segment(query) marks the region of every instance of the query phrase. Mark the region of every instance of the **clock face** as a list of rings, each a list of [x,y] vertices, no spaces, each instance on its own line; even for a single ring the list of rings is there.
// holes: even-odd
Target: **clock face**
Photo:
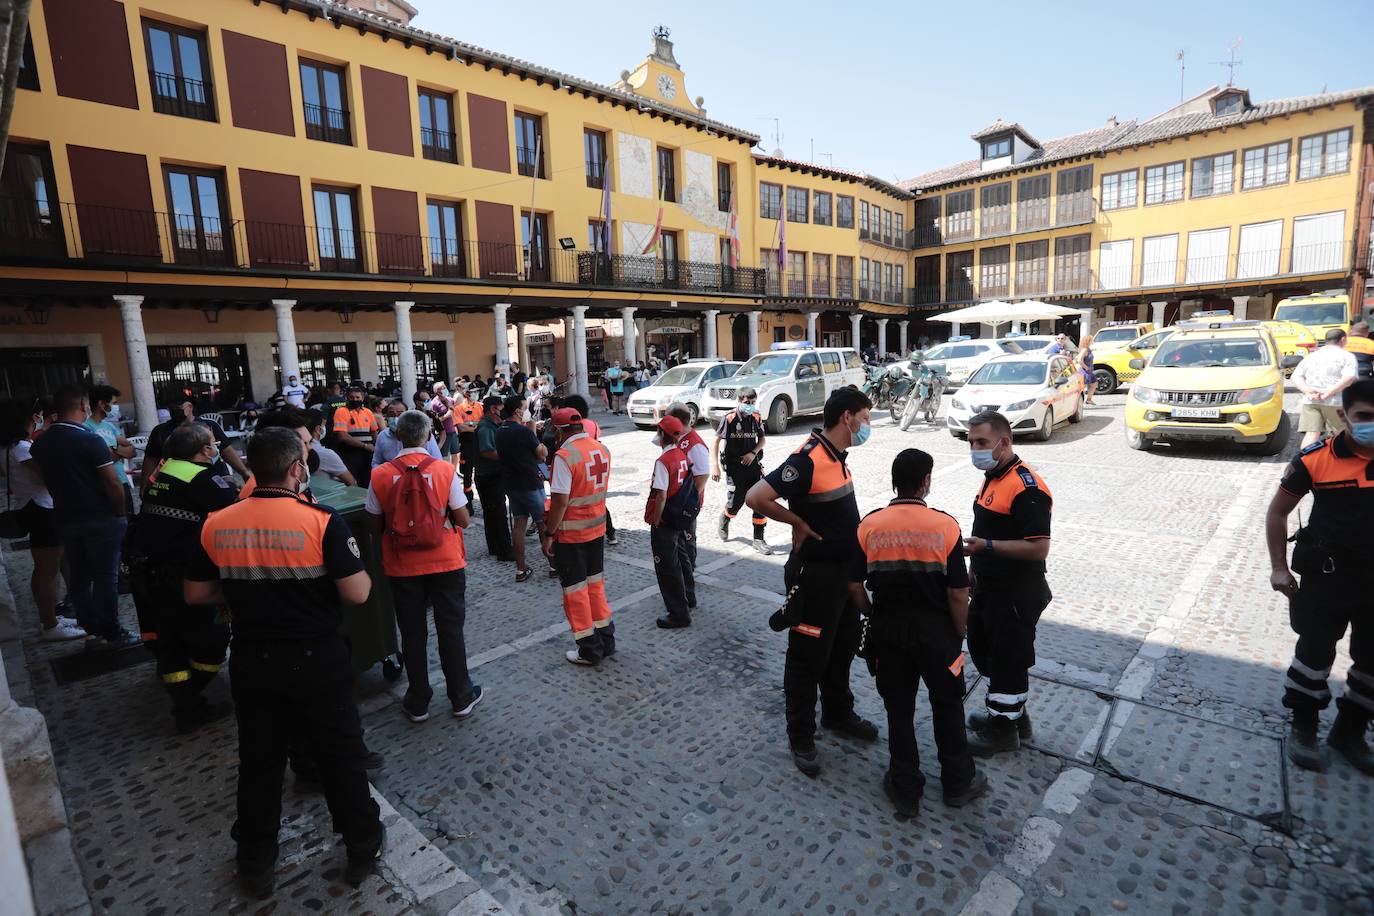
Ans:
[[[658,89],[662,97],[666,99],[673,99],[677,93],[677,88],[674,80],[668,75],[664,74],[659,77],[657,83]]]

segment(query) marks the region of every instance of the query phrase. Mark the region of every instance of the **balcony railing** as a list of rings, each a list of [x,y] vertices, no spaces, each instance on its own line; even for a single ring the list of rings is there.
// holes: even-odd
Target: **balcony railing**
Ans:
[[[1055,198],[1038,198],[1017,202],[1009,207],[1000,207],[974,211],[961,211],[953,217],[944,216],[938,225],[928,225],[915,228],[907,233],[906,245],[913,249],[936,247],[943,245],[1008,237],[1019,233],[1088,224],[1096,219],[1096,203],[1089,195]]]
[[[449,131],[421,127],[421,134],[422,156],[427,159],[452,163],[456,163],[457,159],[454,134]]]
[[[227,221],[159,212],[66,203],[54,204],[41,216],[34,202],[0,197],[0,258],[51,262],[72,259],[141,266],[163,264],[265,273],[299,272],[416,277],[624,289],[659,289],[764,296],[764,270],[756,268],[731,268],[720,264],[558,249],[530,254],[524,246],[503,242],[466,241],[450,238],[242,220]]]
[[[213,91],[209,82],[192,79],[154,70],[149,70],[153,107],[156,112],[209,121],[214,121]]]
[[[519,175],[526,177],[546,178],[547,174],[544,167],[544,149],[537,150],[533,147],[517,146],[517,170]]]
[[[329,107],[306,103],[304,107],[306,134],[307,138],[350,146],[351,139],[349,113],[347,109]]]

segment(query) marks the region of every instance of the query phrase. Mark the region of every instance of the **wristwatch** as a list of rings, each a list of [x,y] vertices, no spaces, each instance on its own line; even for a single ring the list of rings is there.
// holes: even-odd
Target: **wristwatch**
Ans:
[[[985,537],[985,551],[990,554],[995,552],[994,549],[994,540]]]

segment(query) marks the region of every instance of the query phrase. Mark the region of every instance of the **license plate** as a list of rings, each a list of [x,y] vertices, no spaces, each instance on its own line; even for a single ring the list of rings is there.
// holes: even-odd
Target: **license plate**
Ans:
[[[1177,407],[1172,408],[1172,417],[1178,418],[1216,419],[1220,417],[1220,412],[1219,408],[1211,407],[1209,408]]]

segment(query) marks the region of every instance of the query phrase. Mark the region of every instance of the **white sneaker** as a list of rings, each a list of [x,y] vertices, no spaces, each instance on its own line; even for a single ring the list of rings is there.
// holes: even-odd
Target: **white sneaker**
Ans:
[[[59,614],[56,618],[58,626],[64,625],[76,628],[79,628],[79,623],[75,618],[67,617]]]
[[[589,660],[581,656],[579,650],[575,649],[570,649],[565,654],[566,660],[575,665],[591,667],[597,667],[597,663]]]
[[[763,539],[754,539],[752,542],[752,546],[755,551],[763,555],[768,556],[774,554],[772,549]]]
[[[65,641],[84,638],[88,635],[85,631],[70,621],[64,622],[63,618],[59,618],[59,622],[55,626],[42,630],[40,640],[47,642]]]

